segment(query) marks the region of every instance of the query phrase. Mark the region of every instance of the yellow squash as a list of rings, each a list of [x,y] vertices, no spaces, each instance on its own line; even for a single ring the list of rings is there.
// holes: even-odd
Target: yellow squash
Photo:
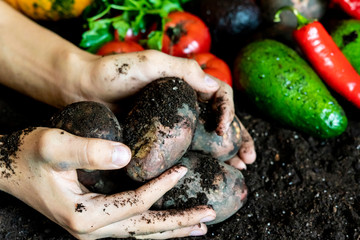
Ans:
[[[72,18],[80,16],[83,11],[87,6],[91,4],[92,0],[4,0],[16,9],[20,11],[29,17],[36,20],[52,20],[56,21],[56,20]]]

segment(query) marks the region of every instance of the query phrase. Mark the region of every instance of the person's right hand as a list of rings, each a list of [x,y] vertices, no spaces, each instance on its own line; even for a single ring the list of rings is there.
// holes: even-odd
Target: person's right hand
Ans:
[[[130,150],[123,144],[106,140],[84,138],[76,136],[59,129],[37,128],[33,130],[25,131],[20,135],[0,136],[0,142],[1,153],[10,153],[0,156],[3,161],[8,157],[8,164],[0,164],[0,189],[5,191],[15,196],[40,212],[50,219],[64,228],[78,239],[94,239],[110,237],[119,238],[128,238],[126,237],[160,239],[189,236],[196,236],[206,234],[207,230],[205,222],[215,219],[216,214],[210,206],[199,206],[191,209],[183,210],[153,211],[149,210],[153,203],[174,186],[187,171],[186,167],[178,166],[167,171],[157,178],[132,191],[123,192],[108,196],[90,192],[78,182],[76,169],[97,169],[108,170],[122,168],[130,161],[131,155]],[[18,150],[12,153],[9,147],[10,143],[15,140],[18,144]]]

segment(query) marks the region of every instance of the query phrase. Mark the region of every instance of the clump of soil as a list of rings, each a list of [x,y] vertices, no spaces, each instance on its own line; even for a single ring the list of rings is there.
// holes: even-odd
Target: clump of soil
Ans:
[[[164,195],[162,201],[164,202],[176,200],[173,204],[175,205],[171,206],[178,209],[184,209],[194,207],[200,205],[208,205],[208,199],[205,193],[210,193],[210,190],[214,191],[219,188],[216,183],[215,179],[218,175],[222,175],[224,179],[223,170],[218,161],[210,156],[194,152],[191,153],[198,157],[199,161],[197,161],[193,167],[193,171],[194,175],[186,175],[180,184],[176,186]],[[188,195],[191,194],[191,195],[195,194],[190,190],[190,184],[196,184],[196,181],[199,181],[201,190],[204,192],[197,192],[196,197]],[[188,154],[184,154],[184,158],[188,158]],[[198,177],[198,180],[194,179]]]
[[[13,159],[17,157],[17,152],[19,151],[19,147],[21,146],[22,141],[21,141],[23,137],[35,129],[33,127],[22,130],[18,131],[17,131],[9,135],[5,135],[1,137],[0,138],[0,168],[5,170],[1,170],[0,177],[10,178],[12,174],[16,174],[15,173],[14,169],[15,167],[13,163],[14,161]]]
[[[217,126],[218,118],[219,118],[215,112],[212,108],[210,103],[208,102],[199,102],[199,110],[200,108],[199,115],[199,121],[204,122],[204,127],[207,132],[214,132]]]

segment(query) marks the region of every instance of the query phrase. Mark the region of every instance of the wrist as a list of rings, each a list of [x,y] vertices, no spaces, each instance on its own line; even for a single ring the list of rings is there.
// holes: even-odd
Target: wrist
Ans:
[[[60,91],[58,98],[57,107],[63,107],[74,102],[80,101],[89,100],[87,94],[89,86],[92,86],[89,84],[90,78],[90,71],[92,64],[99,56],[93,55],[75,47],[73,48],[68,48],[64,49],[61,53],[62,58],[57,58],[55,66],[59,66],[56,68],[58,79],[54,80],[62,85],[57,87],[59,87]]]
[[[96,56],[86,52],[47,29],[40,26],[13,9],[2,1],[0,1],[0,83],[19,92],[55,107],[61,107],[67,104],[81,99],[81,89],[79,89],[81,74],[89,61]]]

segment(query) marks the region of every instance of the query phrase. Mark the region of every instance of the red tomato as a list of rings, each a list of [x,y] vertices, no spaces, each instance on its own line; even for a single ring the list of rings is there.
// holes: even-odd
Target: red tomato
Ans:
[[[113,40],[115,41],[111,41],[103,45],[97,52],[98,55],[107,55],[120,53],[124,53],[140,51],[144,50],[144,48],[142,46],[135,42],[131,41],[121,41]]]
[[[165,25],[164,30],[164,34],[162,44],[162,52],[175,56],[185,57],[190,54],[194,53],[209,52],[211,44],[211,38],[210,33],[208,28],[202,20],[198,17],[194,15],[187,12],[173,12],[168,15],[169,21]]]
[[[226,62],[221,59],[210,53],[197,53],[199,54],[194,54],[190,56],[190,58],[195,59],[201,67],[205,73],[206,73],[213,76],[226,83],[232,86],[232,76],[231,71],[229,67],[226,63]]]

